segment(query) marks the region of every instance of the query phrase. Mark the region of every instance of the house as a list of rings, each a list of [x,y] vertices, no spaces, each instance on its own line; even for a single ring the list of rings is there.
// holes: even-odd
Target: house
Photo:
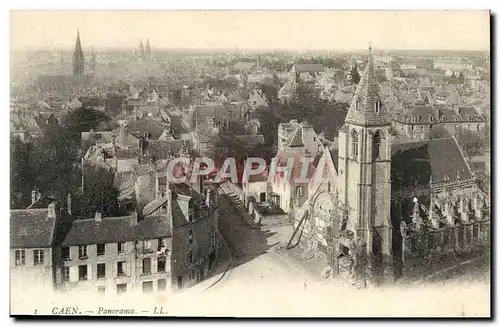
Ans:
[[[321,64],[295,64],[292,68],[290,72],[294,83],[298,83],[301,81],[312,81],[321,74],[325,72],[325,67]]]
[[[248,100],[249,105],[252,109],[264,107],[268,107],[269,105],[265,95],[261,89],[254,89]]]
[[[57,269],[60,265],[60,258],[57,248],[61,243],[68,232],[72,222],[71,209],[66,209],[52,201],[46,208],[32,208],[21,210],[11,210],[10,217],[10,274],[11,286],[19,296],[25,291],[49,292],[54,288],[58,273]],[[67,208],[71,208],[71,200],[69,196]]]
[[[203,280],[214,267],[218,254],[218,246],[216,234],[218,230],[217,199],[216,193],[209,189],[202,195],[185,184],[163,184],[157,180],[154,184],[155,199],[139,213],[121,217],[103,217],[97,212],[94,218],[82,219],[74,222],[71,229],[59,248],[63,262],[56,280],[57,288],[64,292],[84,292],[88,294],[119,295],[126,293],[152,293],[176,290],[188,287]],[[163,192],[159,186],[164,185]]]

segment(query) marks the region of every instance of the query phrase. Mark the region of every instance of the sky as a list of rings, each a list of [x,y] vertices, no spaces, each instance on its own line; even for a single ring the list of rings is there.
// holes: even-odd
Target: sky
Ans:
[[[138,47],[140,40],[149,39],[152,49],[209,49],[302,50],[357,50],[367,48],[370,41],[374,49],[387,50],[393,49],[438,50],[490,50],[490,17],[488,11],[11,11],[11,50],[60,49],[73,49],[75,42],[76,32],[79,28],[83,48],[105,49]]]

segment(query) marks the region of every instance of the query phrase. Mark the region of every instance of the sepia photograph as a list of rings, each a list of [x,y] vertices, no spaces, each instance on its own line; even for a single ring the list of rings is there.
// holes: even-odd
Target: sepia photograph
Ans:
[[[255,11],[232,10],[10,10],[10,178],[9,268],[11,317],[247,317],[491,317],[491,72],[490,10],[370,10]]]

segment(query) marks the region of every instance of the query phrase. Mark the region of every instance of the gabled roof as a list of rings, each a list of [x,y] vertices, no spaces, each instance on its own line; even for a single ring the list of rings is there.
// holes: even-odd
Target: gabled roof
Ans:
[[[156,121],[148,117],[143,117],[145,118],[129,121],[127,128],[130,134],[137,136],[143,136],[146,131],[150,134],[150,139],[157,140],[162,134],[165,129],[165,127]],[[139,135],[136,135],[138,131]]]
[[[391,174],[392,184],[395,189],[423,185],[427,185],[431,182],[451,181],[466,178],[471,178],[472,174],[456,142],[453,138],[446,138],[432,140],[392,144],[391,169]]]
[[[56,226],[56,217],[48,217],[48,209],[28,209],[26,210],[11,210],[10,215],[10,248],[38,248],[49,247],[52,245],[53,241],[54,230]]]
[[[137,223],[133,222],[134,218],[131,216],[124,216],[122,217],[104,217],[101,221],[97,221],[93,218],[89,219],[75,220],[70,231],[64,241],[62,246],[88,245],[92,244],[124,242],[138,240],[156,239],[162,237],[167,237],[171,236],[171,231],[169,222],[163,216],[153,216],[147,217]]]

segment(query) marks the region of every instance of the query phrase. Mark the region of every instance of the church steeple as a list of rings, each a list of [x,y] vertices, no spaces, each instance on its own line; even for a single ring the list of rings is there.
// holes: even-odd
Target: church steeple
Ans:
[[[149,40],[148,38],[146,42],[145,51],[147,56],[150,56],[150,45]]]
[[[77,34],[74,53],[73,54],[73,75],[76,76],[83,76],[84,74],[84,58],[82,49],[81,44],[79,30],[77,30]]]
[[[141,38],[139,48],[139,52],[141,56],[144,55],[144,46],[142,40]]]
[[[389,114],[388,109],[383,103],[380,98],[380,89],[374,71],[372,55],[372,48],[370,42],[369,51],[368,62],[355,91],[351,104],[346,117],[345,122],[350,124],[362,126],[370,126],[391,125],[391,118]]]

